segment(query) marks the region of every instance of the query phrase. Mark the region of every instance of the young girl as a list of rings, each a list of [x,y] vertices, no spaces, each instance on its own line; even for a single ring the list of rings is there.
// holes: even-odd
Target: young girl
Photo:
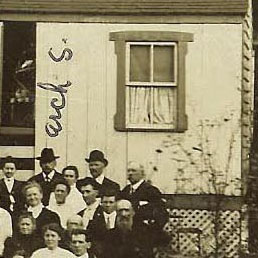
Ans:
[[[36,251],[32,254],[31,258],[75,258],[75,256],[70,252],[64,249],[59,247],[59,241],[61,241],[62,237],[62,230],[58,224],[52,223],[43,227],[43,236],[46,247],[40,249]]]

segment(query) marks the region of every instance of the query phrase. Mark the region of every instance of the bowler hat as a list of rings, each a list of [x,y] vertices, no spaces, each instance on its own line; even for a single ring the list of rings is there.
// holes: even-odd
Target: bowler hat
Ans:
[[[54,152],[52,148],[44,148],[41,153],[41,156],[40,157],[36,157],[36,159],[41,161],[43,163],[51,162],[60,157],[61,156],[56,156],[55,157]]]
[[[84,159],[87,161],[85,162],[87,162],[100,161],[104,163],[106,167],[108,163],[108,160],[104,157],[104,153],[98,150],[92,150],[94,151],[90,152],[89,158]]]

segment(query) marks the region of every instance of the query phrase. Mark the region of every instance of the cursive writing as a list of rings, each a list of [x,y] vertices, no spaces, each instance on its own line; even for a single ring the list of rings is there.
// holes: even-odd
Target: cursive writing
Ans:
[[[45,129],[47,133],[50,137],[56,137],[62,129],[62,125],[61,124],[58,120],[60,120],[62,116],[61,113],[61,109],[65,108],[66,103],[65,94],[67,93],[67,89],[65,89],[73,84],[69,81],[67,81],[66,84],[62,84],[56,85],[49,83],[37,83],[37,86],[45,90],[51,91],[54,92],[59,93],[61,98],[60,104],[56,103],[60,100],[57,98],[52,98],[50,105],[56,112],[56,114],[48,116],[50,117],[48,118],[52,120],[55,122],[55,126],[52,124],[48,123],[45,125]]]
[[[67,48],[63,49],[63,50],[60,57],[56,57],[52,52],[52,48],[50,48],[48,52],[48,54],[53,61],[56,62],[60,62],[65,58],[66,61],[68,61],[72,59],[73,55],[73,53],[71,49]],[[66,57],[66,53],[68,54]]]

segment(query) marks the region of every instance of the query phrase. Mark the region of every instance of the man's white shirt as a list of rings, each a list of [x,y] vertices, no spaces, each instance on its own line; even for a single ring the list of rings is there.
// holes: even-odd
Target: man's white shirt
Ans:
[[[82,216],[83,220],[83,221],[85,228],[87,228],[89,221],[93,219],[94,214],[96,210],[100,204],[100,200],[96,199],[96,201],[92,204],[87,206],[85,210],[84,209],[83,218]]]
[[[110,214],[109,214],[105,212],[103,212],[104,218],[107,226],[108,222],[109,219],[109,223],[110,227],[109,228],[111,229],[115,227],[116,217],[117,214],[116,211],[114,211]]]
[[[14,183],[14,178],[13,177],[11,178],[4,177],[4,183],[5,183],[9,193],[11,193]]]

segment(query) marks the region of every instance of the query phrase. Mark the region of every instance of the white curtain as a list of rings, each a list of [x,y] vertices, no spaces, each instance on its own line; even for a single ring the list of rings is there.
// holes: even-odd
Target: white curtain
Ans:
[[[176,117],[176,88],[170,87],[127,87],[127,97],[128,105],[127,107],[129,112],[128,119],[129,124],[145,124],[174,125]]]

